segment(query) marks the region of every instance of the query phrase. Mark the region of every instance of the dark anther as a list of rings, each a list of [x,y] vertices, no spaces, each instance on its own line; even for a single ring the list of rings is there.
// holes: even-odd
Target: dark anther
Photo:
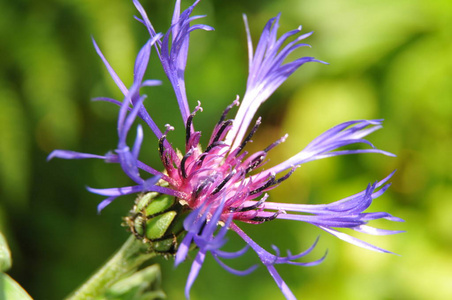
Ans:
[[[162,135],[162,136],[159,140],[159,151],[161,158],[163,155],[165,147],[164,149],[164,143],[166,139],[166,135]]]
[[[262,191],[263,191],[271,186],[276,183],[275,179],[275,175],[272,175],[270,179],[262,186],[256,189],[249,192],[249,195],[253,195],[258,193]]]
[[[194,193],[194,198],[198,198],[198,197],[203,189],[210,183],[213,181],[209,178],[205,180],[199,185]]]
[[[227,106],[222,115],[218,123],[217,123],[218,125],[222,123],[225,119],[228,113],[233,107],[234,105],[238,105],[238,99],[236,99],[233,103],[228,106]]]
[[[214,139],[213,139],[211,144],[216,142],[218,141],[225,130],[225,129],[233,123],[233,120],[229,119],[231,120],[224,121],[221,125],[221,127],[217,133]]]
[[[245,173],[248,173],[253,170],[261,164],[265,157],[265,155],[261,155],[257,157],[249,164],[250,165],[246,168]]]
[[[275,181],[274,184],[278,184],[287,179],[293,174],[296,168],[294,166],[287,174],[280,178]]]
[[[165,167],[168,168],[172,165],[171,164],[169,160],[168,156],[165,155],[162,159],[163,159]]]
[[[209,145],[200,157],[199,161],[203,162],[203,161],[207,155],[207,153],[211,150],[216,146],[222,145],[226,145],[226,143],[222,141],[216,141],[218,142],[214,142]]]
[[[225,185],[236,173],[236,172],[237,171],[233,170],[213,191],[212,193],[213,195],[219,192]]]
[[[286,134],[284,137],[283,137],[271,144],[262,151],[267,152],[268,152],[272,149],[286,140],[287,136]]]
[[[243,141],[238,148],[238,150],[236,154],[236,156],[242,151],[245,146],[251,139],[254,134],[257,130],[261,123],[261,117],[259,117],[256,122],[255,126],[253,127],[248,135]]]
[[[294,167],[286,174],[282,177],[276,180],[275,181],[275,177],[273,174],[271,177],[264,185],[254,190],[249,193],[251,195],[258,193],[265,190],[273,185],[276,185],[287,179],[292,175],[296,168]]]
[[[249,220],[252,220],[250,221],[262,222],[262,223],[264,222],[271,221],[277,218],[277,217],[280,213],[281,212],[277,212],[275,213],[271,216],[267,217],[255,217]]]
[[[186,143],[187,145],[191,134],[192,121],[195,114],[196,113],[192,113],[187,119],[186,124]]]
[[[164,134],[159,140],[159,153],[162,161],[166,167],[169,167],[170,165],[170,160],[167,153],[165,156],[165,150],[164,143],[166,140],[166,135]]]
[[[266,200],[266,196],[259,200],[259,201],[252,205],[245,207],[240,208],[236,207],[229,208],[230,212],[244,212],[256,209],[260,207]]]
[[[193,153],[193,151],[191,150],[187,152],[182,159],[181,162],[180,167],[181,165],[181,172],[183,177],[186,178],[187,178],[186,168],[185,165],[186,161]]]

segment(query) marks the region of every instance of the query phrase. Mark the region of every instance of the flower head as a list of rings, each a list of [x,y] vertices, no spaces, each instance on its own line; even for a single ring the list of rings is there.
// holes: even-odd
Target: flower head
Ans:
[[[276,264],[313,265],[323,262],[324,256],[315,262],[302,262],[296,261],[311,251],[316,243],[303,253],[282,255],[275,246],[273,254],[260,247],[239,227],[238,222],[257,224],[277,219],[284,219],[307,222],[343,240],[361,247],[380,252],[389,252],[353,237],[337,229],[346,228],[370,234],[383,235],[401,232],[373,228],[367,225],[369,221],[382,218],[394,221],[403,221],[384,212],[365,212],[373,200],[383,194],[389,186],[388,181],[392,174],[352,196],[332,203],[319,205],[293,204],[269,202],[266,192],[276,187],[289,177],[300,165],[310,161],[338,155],[365,153],[377,153],[393,156],[387,152],[376,148],[364,137],[381,128],[382,120],[361,120],[345,122],[326,131],[292,157],[269,168],[264,168],[268,152],[286,140],[287,135],[255,153],[247,153],[246,148],[262,121],[260,117],[252,124],[256,111],[285,80],[303,64],[309,62],[323,62],[312,57],[302,57],[290,62],[285,62],[288,55],[298,48],[309,45],[301,42],[313,33],[301,34],[301,26],[278,37],[278,26],[280,15],[267,22],[254,52],[246,17],[244,16],[249,48],[249,73],[245,94],[241,103],[238,96],[225,110],[214,127],[208,145],[200,145],[200,132],[195,130],[194,121],[196,114],[202,110],[200,102],[191,113],[185,89],[184,75],[191,32],[198,29],[210,31],[212,27],[200,24],[192,26],[191,22],[203,16],[191,16],[198,1],[181,13],[179,0],[177,1],[170,28],[164,35],[156,33],[143,8],[138,1],[133,1],[141,16],[138,20],[145,25],[151,37],[137,55],[134,72],[134,82],[130,88],[126,88],[94,42],[96,50],[124,96],[122,101],[106,98],[97,98],[119,105],[117,149],[103,156],[56,149],[48,156],[70,159],[98,158],[110,163],[118,163],[135,185],[117,188],[99,189],[88,188],[92,192],[108,197],[98,205],[99,212],[119,196],[129,194],[155,192],[172,196],[189,212],[183,223],[186,234],[179,246],[175,258],[176,266],[185,260],[191,245],[195,244],[199,249],[187,281],[186,296],[189,297],[189,291],[199,272],[207,253],[211,254],[226,270],[238,275],[245,275],[253,271],[255,266],[243,271],[232,269],[219,259],[237,258],[251,248],[266,267],[287,299],[296,299],[276,270]],[[183,153],[173,148],[170,142],[170,132],[175,129],[169,124],[162,133],[143,105],[146,96],[141,94],[140,87],[161,84],[155,80],[143,80],[153,46],[174,90],[185,127],[185,148]],[[134,143],[130,148],[126,139],[137,117],[142,118],[159,141],[159,153],[163,166],[163,173],[139,160],[140,147],[144,137],[143,128],[138,124]],[[230,253],[220,250],[226,242],[226,232],[233,230],[246,242],[247,247],[235,253]],[[363,144],[366,149],[346,150],[341,148],[353,144]],[[235,118],[229,118],[230,112],[236,105],[238,109]],[[144,179],[140,173],[150,174]]]

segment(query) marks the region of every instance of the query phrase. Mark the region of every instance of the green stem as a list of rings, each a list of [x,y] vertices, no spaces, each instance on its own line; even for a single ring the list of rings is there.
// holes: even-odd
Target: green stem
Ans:
[[[96,272],[81,286],[69,296],[65,300],[80,300],[97,299],[103,295],[109,286],[127,274],[134,272],[143,262],[157,255],[155,252],[149,252],[149,247],[131,235],[119,250],[111,257],[109,261]]]

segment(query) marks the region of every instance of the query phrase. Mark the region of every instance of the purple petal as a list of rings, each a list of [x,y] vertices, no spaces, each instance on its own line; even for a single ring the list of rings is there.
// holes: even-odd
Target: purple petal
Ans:
[[[320,228],[331,234],[344,241],[362,248],[378,252],[396,254],[394,253],[389,251],[378,247],[351,236],[347,234],[334,230],[333,229],[321,226],[317,226]]]
[[[389,235],[401,233],[406,232],[402,230],[388,230],[376,228],[365,225],[361,225],[352,229],[356,231],[372,235]]]
[[[162,84],[162,81],[158,80],[146,80],[142,82],[141,86],[157,86]]]
[[[272,265],[266,265],[267,269],[286,298],[288,300],[296,300],[296,298],[292,292],[284,281],[276,270],[274,266]]]
[[[119,139],[118,148],[121,148],[125,146],[125,141],[128,133],[132,125],[136,118],[144,100],[144,97],[140,97],[136,103],[134,103],[134,106],[128,115],[127,114],[129,105],[128,96],[126,96],[120,109],[118,120],[118,133]]]
[[[142,82],[144,77],[144,74],[147,68],[151,51],[151,40],[149,40],[141,49],[138,54],[135,62],[134,71],[134,82]]]
[[[218,256],[222,258],[229,259],[236,258],[243,255],[248,251],[249,247],[249,245],[246,245],[245,247],[238,251],[234,252],[227,252],[219,250],[216,250],[215,253]]]
[[[92,40],[94,46],[97,53],[100,57],[104,63],[107,68],[107,69],[111,76],[114,81],[124,95],[127,95],[128,91],[127,89],[116,73],[110,65],[102,53],[100,49],[94,39],[93,37]]]
[[[100,203],[98,204],[97,209],[98,214],[100,214],[103,209],[110,204],[113,200],[117,198],[118,197],[112,196],[114,197],[110,197],[104,200]]]
[[[323,62],[310,57],[303,57],[289,63],[283,64],[284,61],[291,52],[302,45],[295,45],[302,39],[309,35],[301,35],[282,49],[280,49],[287,38],[295,34],[299,33],[299,29],[291,31],[285,34],[277,41],[277,32],[280,15],[276,17],[271,19],[265,26],[253,57],[252,50],[252,45],[246,16],[244,16],[245,27],[247,34],[247,38],[249,58],[249,73],[245,95],[242,103],[237,113],[233,126],[226,137],[226,143],[232,145],[232,151],[237,148],[241,144],[247,130],[259,106],[268,99],[275,90],[294,72],[302,65],[307,62]]]
[[[142,187],[140,186],[127,186],[129,187],[113,188],[99,189],[88,187],[87,186],[87,190],[93,193],[105,196],[113,196],[117,197],[118,196],[125,195],[133,193],[137,193],[142,191]]]
[[[172,25],[163,38],[162,43],[160,57],[164,70],[172,85],[176,95],[184,124],[185,124],[190,114],[190,111],[186,95],[184,75],[186,65],[189,43],[189,36],[190,32],[197,29],[208,30],[213,30],[212,27],[204,25],[198,25],[190,26],[190,21],[200,18],[202,16],[198,16],[190,18],[190,15],[199,1],[197,1],[183,12],[180,14],[180,0],[177,0],[172,20]]]
[[[111,98],[105,97],[95,97],[97,98],[93,98],[92,101],[103,101],[112,103],[117,105],[120,106],[122,105],[122,102]]]
[[[245,270],[237,270],[230,267],[220,260],[216,255],[213,256],[217,263],[221,266],[226,270],[231,273],[238,276],[244,276],[248,275],[257,269],[258,265],[254,265],[249,268]]]
[[[91,158],[102,159],[106,160],[108,156],[102,156],[93,154],[77,152],[68,150],[54,150],[48,155],[47,160],[48,161],[49,161],[54,158],[69,159],[86,159]]]
[[[133,2],[135,6],[140,13],[143,19],[142,22],[144,23],[148,30],[151,37],[153,37],[157,35],[146,13],[146,12],[138,0],[133,0]],[[155,43],[160,46],[161,44],[160,40]]]
[[[189,294],[191,287],[193,284],[198,275],[203,263],[205,258],[205,254],[203,251],[199,251],[192,265],[187,281],[185,289],[185,295],[188,300],[190,298]]]
[[[134,82],[137,83],[143,82],[144,74],[147,68],[151,52],[151,48],[158,40],[162,38],[163,34],[157,34],[153,36],[148,40],[148,41],[142,48],[138,54],[135,62],[134,73]],[[158,80],[154,80],[150,81],[151,85],[159,85],[161,82]],[[141,86],[143,85],[142,83]]]
[[[248,54],[248,59],[249,59],[248,63],[249,69],[249,73],[251,73],[251,70],[253,58],[253,46],[250,32],[249,27],[247,16],[244,14],[243,13],[243,17],[245,28],[247,38]]]
[[[194,233],[188,232],[179,246],[175,257],[175,265],[176,267],[182,262],[185,260],[191,245],[192,241],[193,241]]]
[[[307,267],[316,266],[323,262],[327,256],[328,252],[327,250],[324,255],[319,259],[314,261],[308,262],[300,262],[288,261],[284,261],[284,263],[292,265]]]
[[[304,149],[289,159],[267,170],[267,172],[271,172],[278,173],[298,165],[314,160],[340,155],[363,153],[378,153],[393,156],[393,154],[377,149],[353,150],[348,150],[334,151],[335,149],[352,144],[361,143],[365,143],[373,147],[373,145],[362,137],[380,128],[381,128],[381,120],[361,120],[357,121],[351,121],[340,124],[328,130],[315,139]],[[368,125],[373,127],[365,129]]]
[[[289,260],[294,260],[302,257],[308,254],[314,249],[318,242],[320,237],[318,236],[312,245],[306,250],[297,255],[289,255],[287,256],[291,259]]]
[[[385,219],[391,221],[400,222],[404,222],[404,220],[400,218],[392,216],[391,214],[384,212],[375,212],[373,213],[365,213],[361,215],[363,215],[362,218],[364,221],[369,221],[377,219]]]
[[[143,130],[141,125],[140,123],[137,127],[137,134],[134,145],[132,151],[133,158],[136,160],[138,159],[139,153],[143,139]]]

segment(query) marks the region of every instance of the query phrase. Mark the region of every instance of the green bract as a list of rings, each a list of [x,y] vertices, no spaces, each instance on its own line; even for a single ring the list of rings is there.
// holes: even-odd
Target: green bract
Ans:
[[[129,216],[125,218],[127,225],[136,238],[148,244],[152,250],[160,253],[164,255],[172,255],[176,252],[178,243],[183,232],[183,220],[186,214],[183,206],[177,200],[177,198],[170,196],[153,192],[140,195],[136,200],[135,204]]]

